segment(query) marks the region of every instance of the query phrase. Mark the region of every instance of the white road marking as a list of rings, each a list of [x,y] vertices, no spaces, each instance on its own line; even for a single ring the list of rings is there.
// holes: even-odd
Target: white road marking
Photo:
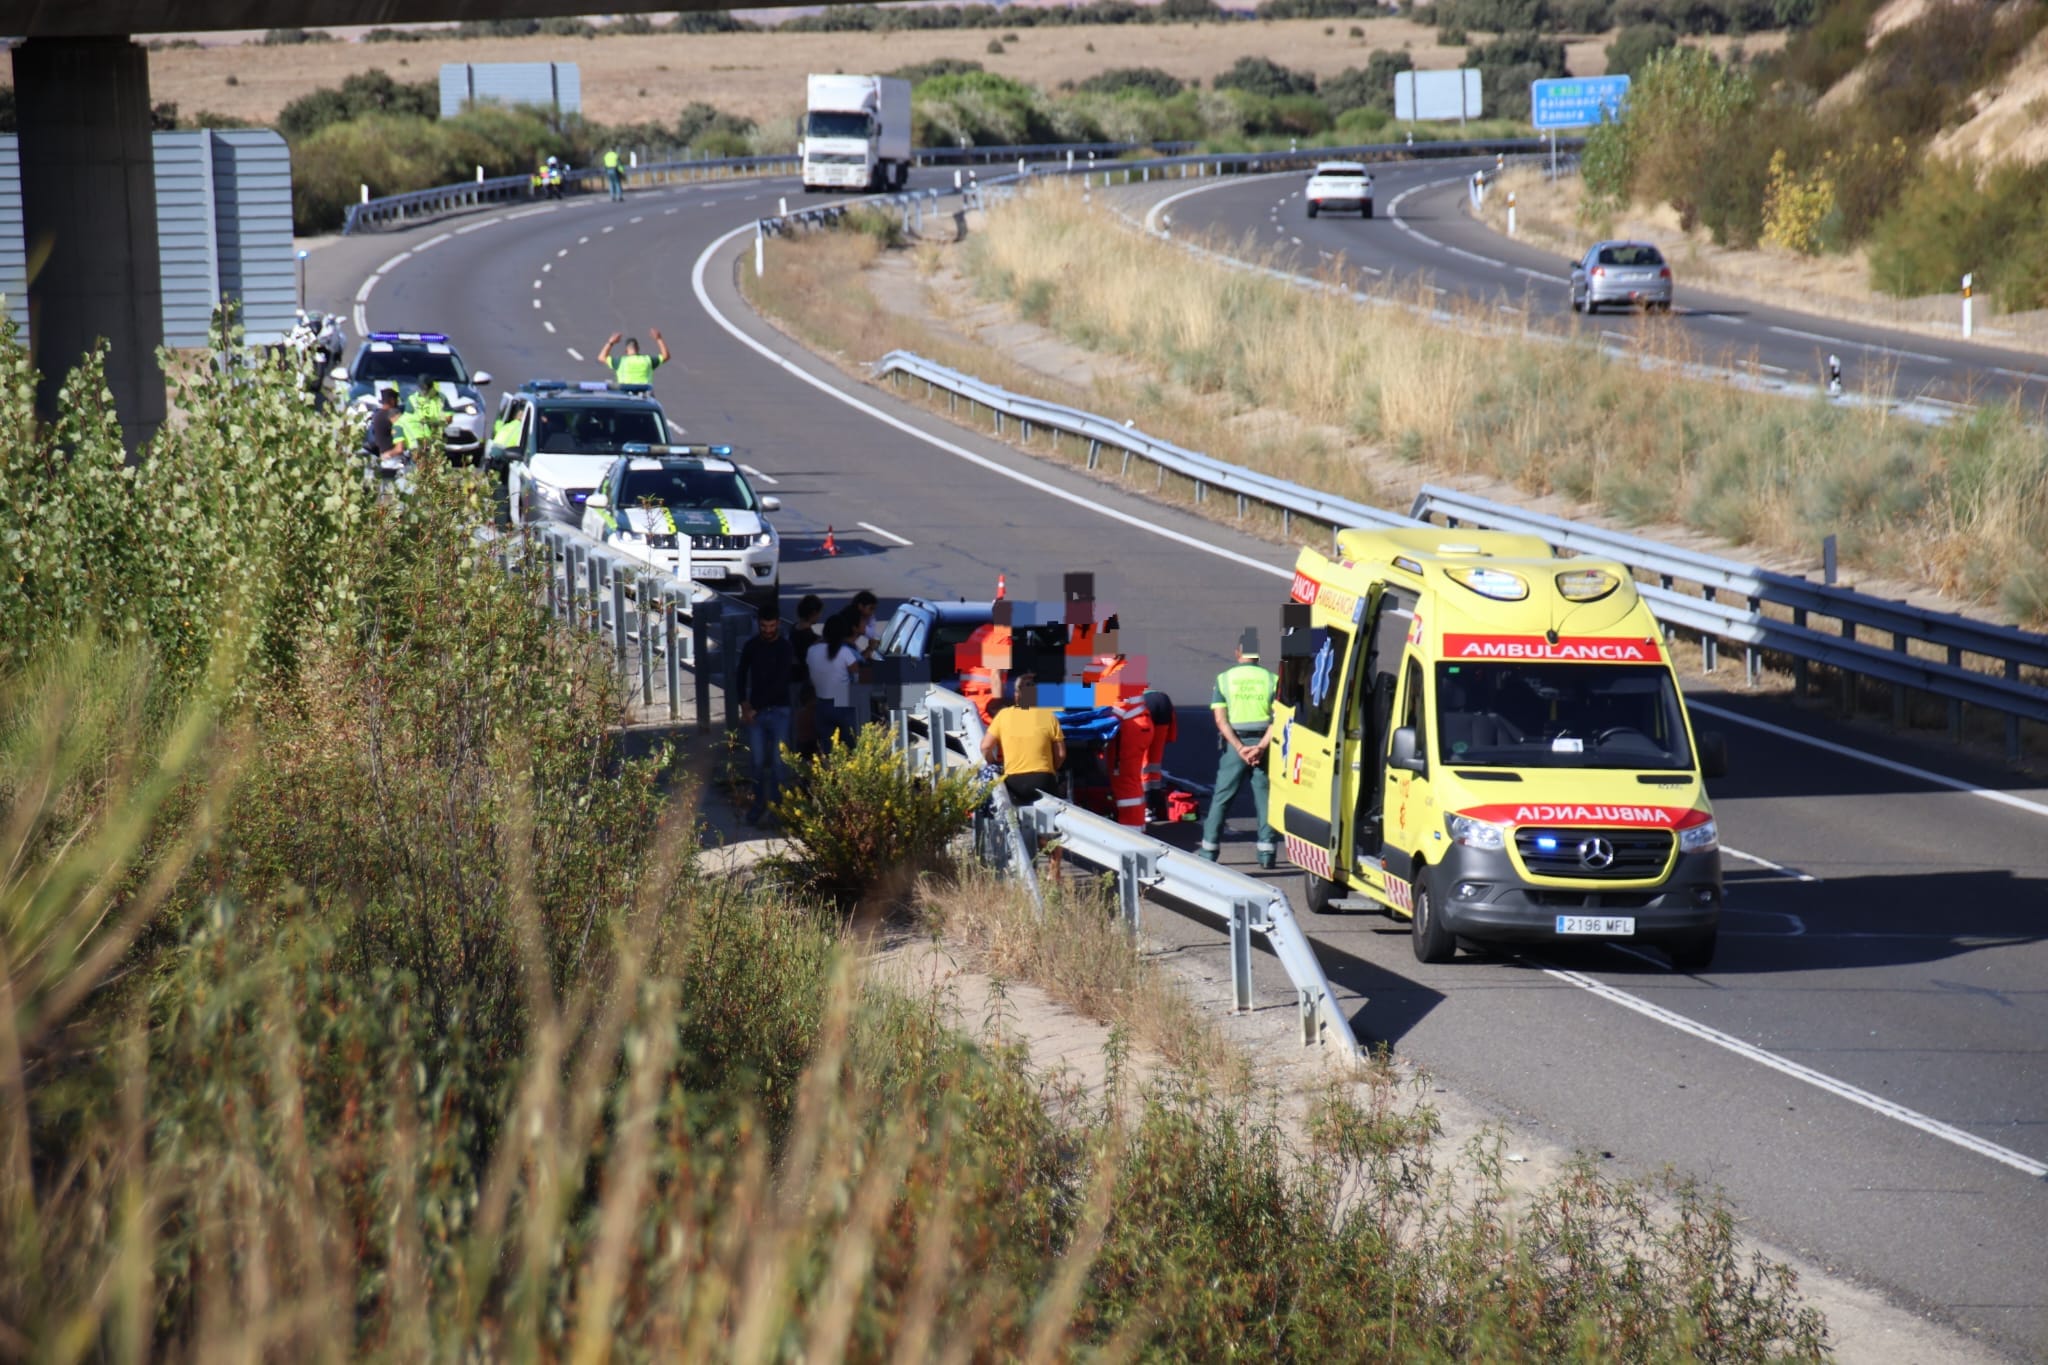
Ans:
[[[589,236],[585,235],[578,238],[578,245],[587,244],[591,241]]]
[[[1456,247],[1446,247],[1445,250],[1452,255],[1495,268],[1505,268],[1505,262]]]
[[[496,224],[503,221],[502,215],[489,218],[454,229],[454,235],[465,235]]]
[[[1496,311],[1507,314],[1514,315],[1521,315],[1523,310],[1519,308],[1503,304],[1496,305]]]
[[[634,216],[629,219],[629,224],[638,224],[644,221],[643,216]]]
[[[374,273],[364,279],[355,296],[356,302],[360,304],[366,301],[372,290],[381,278],[381,274]]]
[[[600,230],[605,234],[609,234],[615,231],[616,225],[607,225]]]
[[[532,304],[533,308],[537,310],[542,309],[542,301],[538,299],[533,299]]]
[[[1544,967],[1545,974],[1588,991],[1616,1005],[1663,1024],[1971,1152],[1986,1157],[2038,1179],[2048,1177],[2048,1164],[1981,1138],[1973,1134],[1754,1045],[1579,972]]]
[[[375,269],[373,274],[380,275],[387,273],[403,262],[411,258],[413,252],[407,249],[388,259]]]
[[[543,325],[548,334],[553,334],[557,331],[555,325],[550,321],[544,320]]]
[[[1739,850],[1724,843],[1721,846],[1721,852],[1773,871],[1780,872],[1801,882],[1810,883],[1819,883],[1822,879],[1816,876],[1778,863],[1760,856]]]
[[[672,419],[665,419],[672,440],[679,441],[683,440],[686,435],[686,430]],[[741,465],[741,469],[748,469],[748,466]]]
[[[2048,805],[2009,793],[1938,773],[1764,721],[1754,719],[1698,700],[1688,699],[1690,709],[1737,723],[1783,739],[1868,764],[1933,785],[1963,793],[2033,815],[2048,818]]]
[[[566,347],[565,349],[568,355],[578,362],[584,361],[585,357],[575,347]]]
[[[546,205],[504,215],[504,221],[512,221],[542,214],[553,212],[558,205]]]
[[[664,216],[673,216],[680,210],[676,207],[672,207],[664,210]]]
[[[453,233],[444,232],[417,245],[412,249],[415,254],[427,250],[451,239]]]
[[[1514,267],[1515,272],[1542,282],[1565,286],[1569,287],[1569,279],[1553,276],[1543,272],[1524,267]]]
[[[1848,348],[1919,360],[1929,363],[1946,365],[1950,363],[1945,357],[1872,343],[1868,343],[1790,328],[1773,325],[1767,329],[1775,334],[1841,346]]]
[[[542,270],[544,274],[552,272],[553,262],[543,263]]]
[[[536,290],[542,289],[543,280],[537,278],[532,283],[532,287]]]
[[[1725,314],[1713,313],[1706,314],[1693,314],[1707,320],[1728,325],[1742,326],[1742,319]]]
[[[704,281],[713,258],[731,243],[756,230],[752,222],[728,231],[702,250],[692,269],[692,291],[703,309],[721,329],[774,366],[825,395],[913,439],[991,473],[1118,523],[1275,578],[1293,578],[1293,571],[1174,530],[1052,484],[906,422],[809,371],[746,333],[713,304]],[[1545,968],[1548,974],[1613,1003],[1825,1090],[1886,1116],[2039,1178],[2048,1177],[2048,1166],[1737,1039],[1583,974]],[[1906,765],[1693,701],[1693,709],[1794,741],[2047,817],[2048,806]]]
[[[1298,236],[1291,236],[1291,239],[1294,244],[1299,245],[1303,244],[1302,239]]]
[[[866,521],[857,521],[856,525],[877,535],[903,546],[911,546],[913,542],[901,536]]]
[[[1787,368],[1758,362],[1755,367],[1761,371],[1777,375],[1785,375],[1791,373]]]
[[[2014,378],[2029,382],[2039,382],[2044,376],[2036,373],[2019,371],[2001,367],[1992,367],[1992,372],[2005,376]]]
[[[754,479],[770,485],[778,484],[780,480],[767,475],[757,468],[748,464],[740,464],[740,468]]]
[[[570,249],[565,247],[557,250],[557,259],[566,257]]]

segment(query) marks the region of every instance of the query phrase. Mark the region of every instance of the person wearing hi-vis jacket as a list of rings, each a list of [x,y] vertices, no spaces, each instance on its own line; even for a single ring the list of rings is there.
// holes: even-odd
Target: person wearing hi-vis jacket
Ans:
[[[604,344],[597,357],[598,362],[609,367],[619,384],[650,385],[654,371],[670,359],[670,352],[659,330],[651,327],[649,333],[658,349],[654,356],[642,354],[638,338],[625,338],[623,352],[615,357],[612,350],[621,343],[622,333],[614,332]]]
[[[1241,787],[1249,780],[1257,818],[1257,857],[1261,868],[1273,868],[1277,855],[1277,838],[1268,823],[1269,784],[1263,761],[1271,732],[1277,677],[1259,664],[1257,630],[1248,628],[1239,640],[1235,664],[1218,676],[1210,705],[1223,747],[1217,777],[1199,848],[1199,856],[1214,861],[1219,859],[1222,832],[1229,808]]]

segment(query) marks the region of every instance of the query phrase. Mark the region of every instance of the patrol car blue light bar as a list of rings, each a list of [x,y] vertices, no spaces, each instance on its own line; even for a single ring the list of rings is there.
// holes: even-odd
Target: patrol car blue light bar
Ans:
[[[572,389],[582,392],[611,392],[633,395],[645,395],[651,393],[651,384],[623,384],[604,381],[569,381],[561,379],[535,379],[527,381],[520,386],[521,391],[537,393],[565,392]]]
[[[678,444],[661,444],[638,442],[628,442],[621,445],[621,452],[628,455],[683,455],[694,456],[707,455],[723,457],[733,455],[733,449],[730,445]]]
[[[444,343],[448,342],[448,335],[436,332],[395,332],[373,331],[368,338],[373,341],[390,342]]]

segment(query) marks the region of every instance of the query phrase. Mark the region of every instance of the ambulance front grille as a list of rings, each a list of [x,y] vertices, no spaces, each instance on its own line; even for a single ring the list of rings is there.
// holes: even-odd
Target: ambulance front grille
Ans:
[[[1531,875],[1582,880],[1645,880],[1663,876],[1673,849],[1673,834],[1666,830],[1561,828],[1518,828],[1515,832],[1516,848],[1524,867]]]

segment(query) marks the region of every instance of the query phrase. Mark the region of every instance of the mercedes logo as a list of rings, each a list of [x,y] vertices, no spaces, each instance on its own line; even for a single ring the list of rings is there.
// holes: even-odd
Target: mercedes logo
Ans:
[[[1616,858],[1615,849],[1611,842],[1603,838],[1594,837],[1581,841],[1576,848],[1579,860],[1584,867],[1597,870],[1610,867]]]

